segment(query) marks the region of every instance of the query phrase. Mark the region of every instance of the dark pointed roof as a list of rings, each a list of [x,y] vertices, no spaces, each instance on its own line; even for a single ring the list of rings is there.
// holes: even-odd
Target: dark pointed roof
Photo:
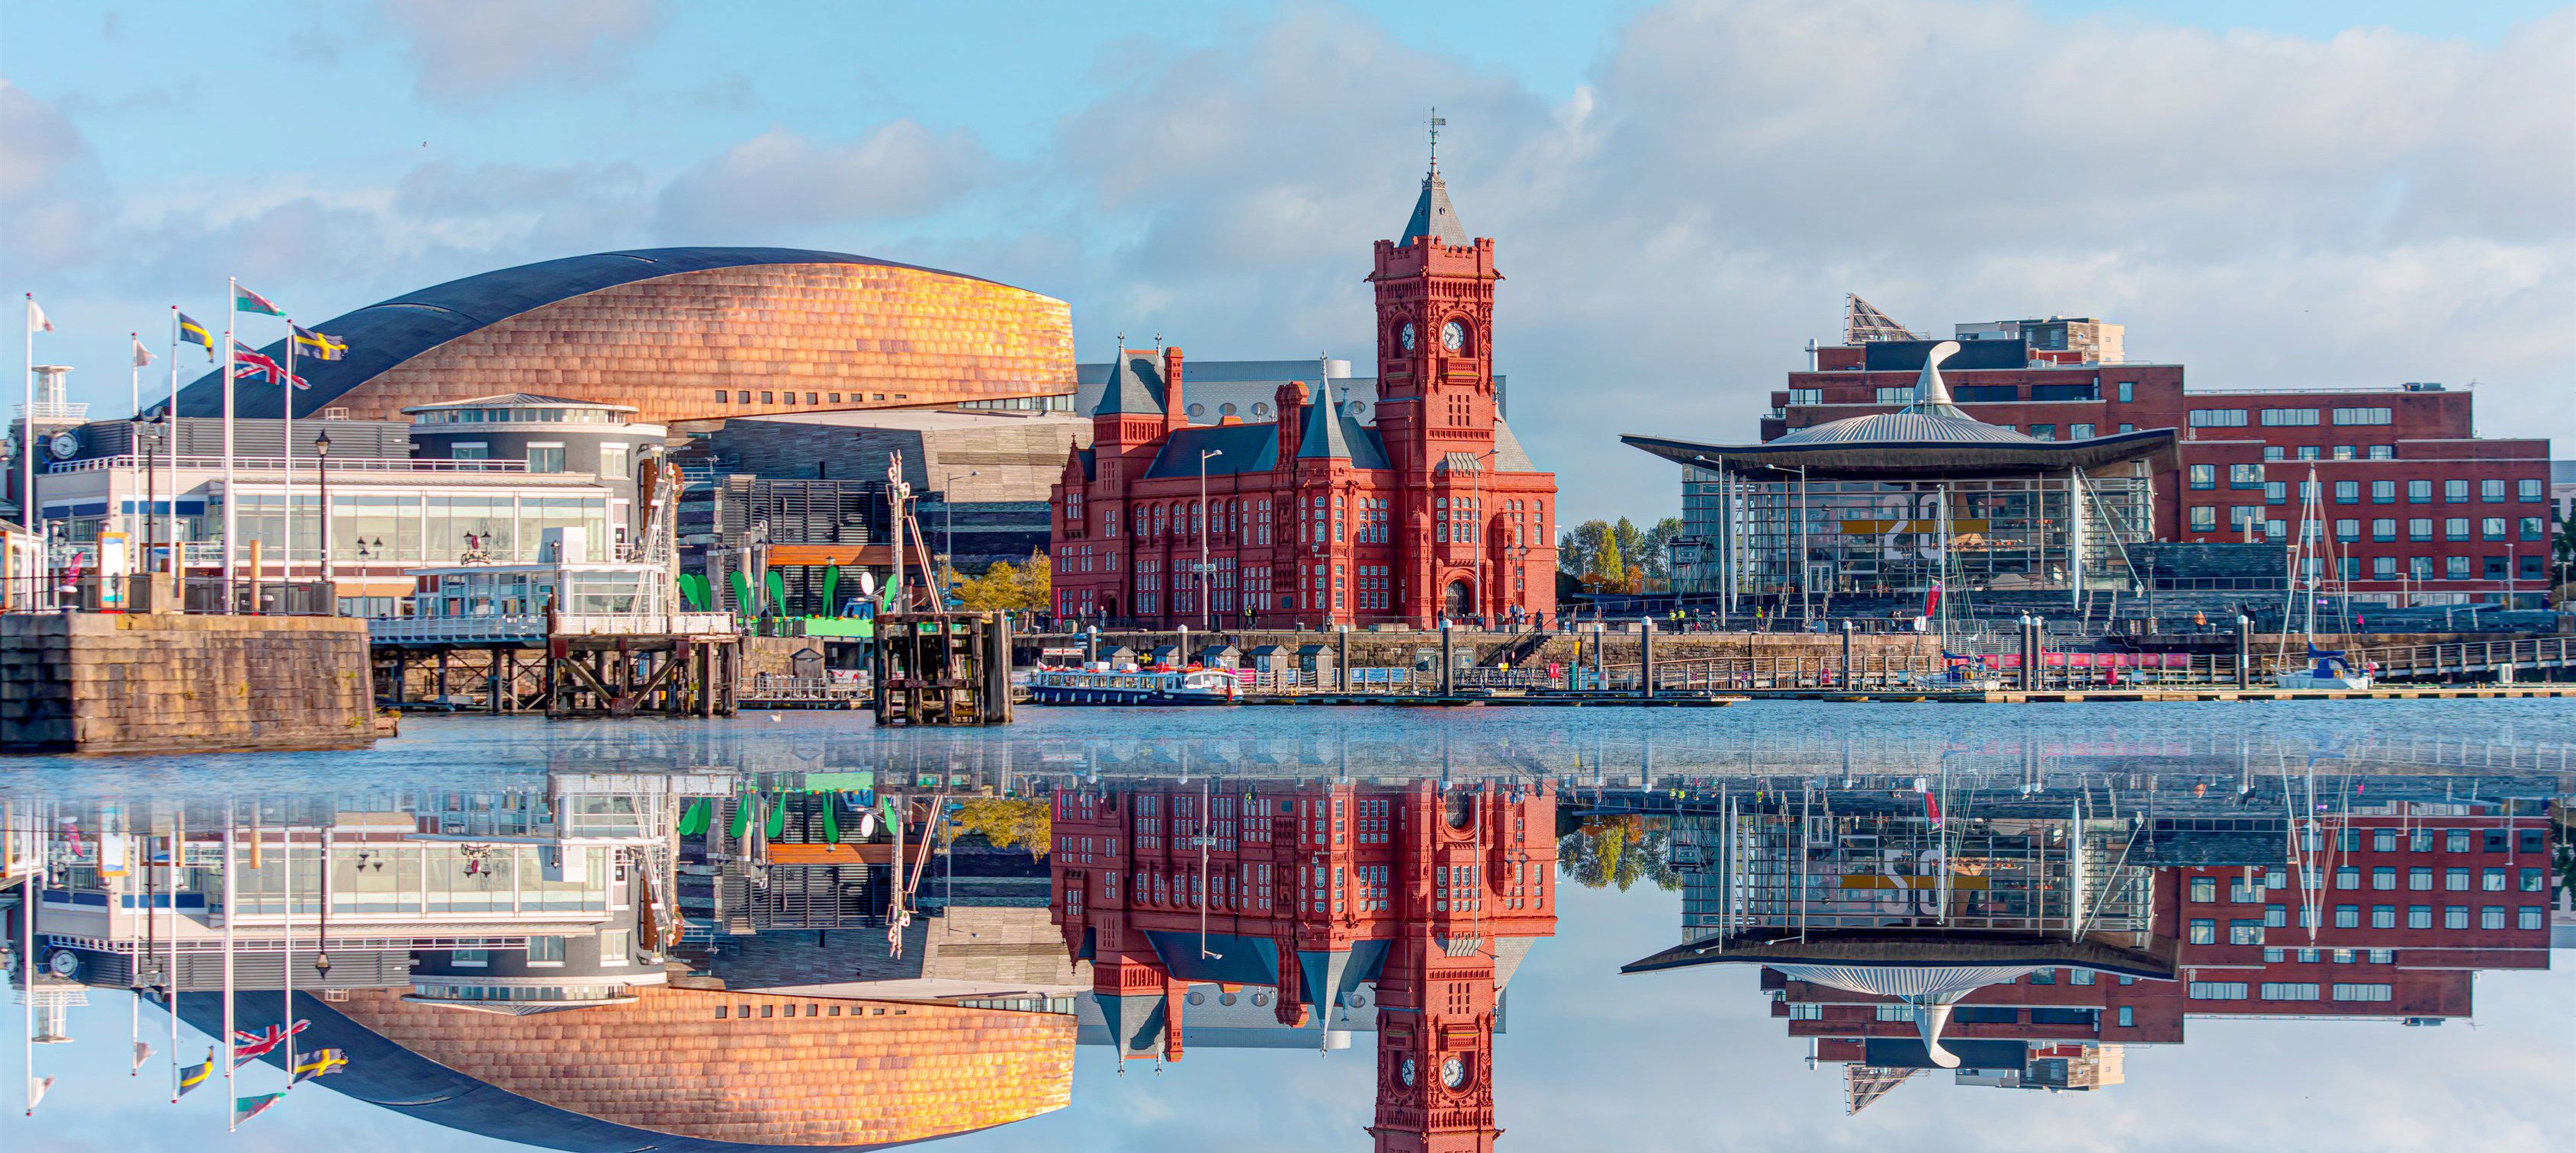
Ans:
[[[1122,349],[1110,364],[1110,374],[1093,415],[1162,415],[1166,412],[1157,364],[1152,357],[1134,355]]]
[[[1348,459],[1355,468],[1382,469],[1390,467],[1382,442],[1375,430],[1361,425],[1343,409],[1328,381],[1314,401],[1308,405],[1296,459]]]
[[[1443,244],[1464,247],[1473,242],[1456,215],[1443,179],[1435,167],[1427,173],[1416,205],[1396,243],[1400,246],[1411,243],[1415,238],[1427,236]]]

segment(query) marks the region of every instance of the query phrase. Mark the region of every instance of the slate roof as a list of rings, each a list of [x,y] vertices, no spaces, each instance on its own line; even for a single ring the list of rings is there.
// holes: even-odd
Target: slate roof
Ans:
[[[849,264],[911,269],[990,283],[984,278],[851,254],[805,249],[741,247],[679,247],[612,251],[550,260],[481,273],[410,292],[307,326],[344,339],[350,348],[345,358],[334,362],[298,356],[294,368],[310,385],[294,397],[298,415],[318,411],[368,381],[422,353],[519,314],[588,293],[678,274],[747,266],[806,264]],[[217,368],[184,387],[178,401],[182,416],[221,415],[221,371]],[[237,416],[276,419],[280,389],[272,384],[236,389]],[[259,349],[272,357],[284,357],[283,338]]]
[[[1460,247],[1471,245],[1472,240],[1455,213],[1444,181],[1435,167],[1426,176],[1416,205],[1396,243],[1402,247],[1418,237],[1427,236],[1443,244]]]
[[[1325,394],[1309,405],[1297,455],[1299,459],[1349,459],[1356,469],[1387,469],[1391,466],[1376,428],[1363,425],[1344,411],[1342,402],[1333,395],[1339,390],[1327,389]]]
[[[1143,479],[1195,478],[1198,474],[1200,452],[1213,449],[1223,454],[1207,461],[1207,473],[1212,477],[1269,471],[1277,466],[1277,428],[1273,423],[1186,427],[1169,434]]]
[[[1168,391],[1159,371],[1159,365],[1151,355],[1123,355],[1109,363],[1106,376],[1094,414],[1160,415],[1166,412],[1164,398]]]

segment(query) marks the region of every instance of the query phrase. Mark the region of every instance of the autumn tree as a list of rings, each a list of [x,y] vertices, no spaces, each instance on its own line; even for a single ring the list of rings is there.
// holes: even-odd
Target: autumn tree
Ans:
[[[1051,568],[1046,553],[1038,552],[1024,565],[998,561],[981,575],[960,581],[956,593],[964,609],[1031,612],[1045,610],[1051,603]]]
[[[1006,849],[1025,846],[1033,857],[1044,859],[1051,844],[1051,813],[1047,801],[1035,799],[977,798],[964,801],[953,817],[953,836],[959,834],[980,834],[993,848]]]
[[[1641,880],[1651,881],[1659,890],[1678,890],[1681,876],[1671,865],[1669,822],[1660,818],[1651,819],[1635,815],[1586,817],[1574,831],[1561,836],[1558,851],[1560,873],[1584,887],[1626,890]]]

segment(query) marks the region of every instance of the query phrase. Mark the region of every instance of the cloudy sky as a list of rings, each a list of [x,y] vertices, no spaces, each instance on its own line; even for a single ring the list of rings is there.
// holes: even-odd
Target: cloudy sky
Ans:
[[[1524,441],[1561,476],[1570,515],[1663,515],[1678,503],[1670,468],[1615,443],[1621,431],[1750,438],[1764,398],[1856,291],[1917,328],[2051,312],[2124,321],[2133,358],[2186,362],[2200,387],[2316,387],[2477,381],[2481,433],[2576,436],[2576,12],[2545,3],[1767,0],[1569,5],[1094,2],[1079,4],[415,0],[73,5],[0,0],[0,288],[36,292],[63,331],[40,340],[38,360],[74,364],[76,398],[125,411],[125,332],[165,330],[169,304],[212,315],[230,274],[314,320],[452,276],[583,251],[668,244],[787,244],[837,249],[974,272],[1070,300],[1084,357],[1156,332],[1199,358],[1283,358],[1365,351],[1369,244],[1399,226],[1419,181],[1428,108],[1449,118],[1443,165],[1470,231],[1495,237],[1505,275],[1496,345]]]

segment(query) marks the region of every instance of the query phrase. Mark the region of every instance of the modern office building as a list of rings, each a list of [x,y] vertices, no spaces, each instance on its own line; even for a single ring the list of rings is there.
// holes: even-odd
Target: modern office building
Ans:
[[[307,326],[345,340],[349,352],[339,361],[296,360],[295,370],[311,387],[293,393],[297,418],[337,409],[352,419],[388,419],[409,408],[515,391],[632,407],[640,420],[661,425],[682,419],[1062,395],[1074,390],[1070,314],[1065,302],[985,279],[861,256],[794,249],[703,247],[600,252],[487,272],[412,292]],[[178,402],[182,416],[219,416],[222,400],[219,372],[187,385]],[[283,403],[279,387],[237,389],[237,414],[276,419]],[[244,322],[244,344],[278,334],[279,322],[257,316]],[[283,340],[263,350],[282,359]]]
[[[1376,305],[1374,393],[1362,399],[1321,359],[1311,377],[1280,380],[1264,394],[1238,380],[1205,400],[1189,392],[1180,348],[1119,349],[1091,405],[1092,445],[1069,456],[1054,497],[1054,607],[1061,618],[1220,626],[1530,620],[1555,618],[1555,481],[1528,458],[1502,415],[1494,367],[1494,244],[1466,233],[1434,166],[1397,241],[1377,241],[1371,276]]]
[[[2176,430],[2178,451],[2153,472],[2153,540],[2295,542],[2304,489],[2313,474],[2323,511],[2317,533],[2332,555],[2331,579],[2368,604],[2449,604],[2501,600],[2536,605],[2548,569],[2549,441],[2477,434],[2471,391],[2429,382],[2324,390],[2187,389],[2183,364],[2127,359],[2123,327],[2088,317],[1957,325],[1960,352],[1943,366],[1955,404],[1980,421],[2045,442],[2083,441],[2154,429]],[[1807,368],[1791,372],[1760,423],[1763,442],[1781,440],[1817,426],[1907,405],[1934,338],[1907,331],[1854,296],[1842,343],[1811,347]]]

